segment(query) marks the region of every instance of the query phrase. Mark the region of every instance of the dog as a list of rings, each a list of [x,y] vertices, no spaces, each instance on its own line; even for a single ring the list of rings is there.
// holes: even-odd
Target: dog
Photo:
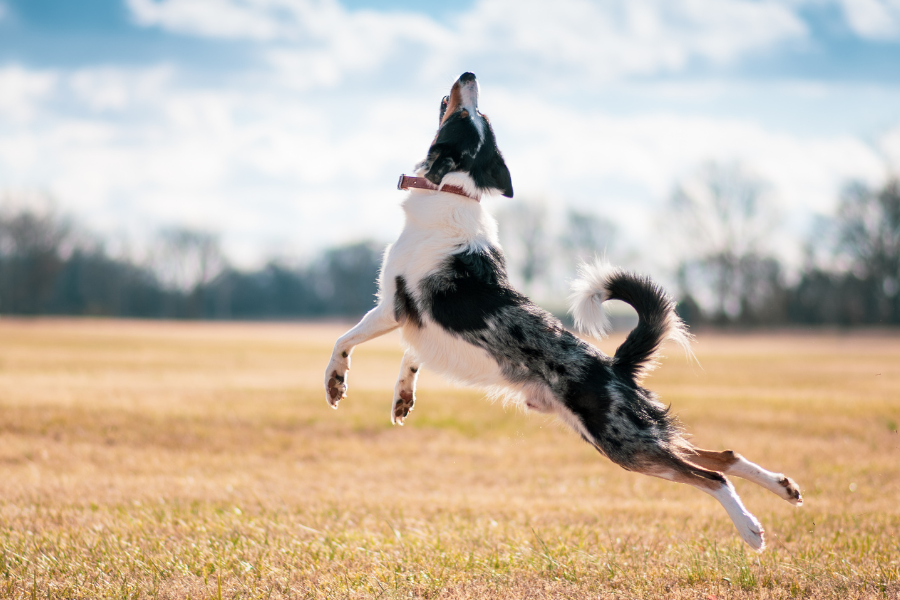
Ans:
[[[599,338],[607,327],[601,304],[610,298],[627,302],[637,311],[639,322],[611,357],[568,331],[560,321],[511,287],[497,233],[497,222],[482,208],[481,197],[496,194],[513,197],[511,175],[498,148],[489,119],[478,110],[479,85],[473,73],[463,73],[441,101],[438,130],[425,159],[416,166],[416,177],[401,176],[399,187],[410,191],[403,203],[405,226],[397,241],[386,250],[380,274],[377,306],[336,342],[325,376],[326,399],[334,409],[346,395],[352,350],[360,343],[400,328],[406,349],[394,391],[390,422],[402,425],[415,405],[416,380],[423,364],[458,382],[482,388],[490,394],[510,399],[529,410],[557,416],[602,454],[625,469],[689,485],[711,495],[722,504],[744,541],[759,552],[765,547],[764,529],[745,507],[726,475],[748,479],[799,507],[803,502],[799,487],[790,477],[766,470],[730,450],[718,452],[692,446],[675,417],[640,380],[653,367],[661,346],[667,339],[681,344],[689,353],[690,335],[675,311],[674,301],[651,279],[600,262],[584,265],[570,299],[577,329]]]

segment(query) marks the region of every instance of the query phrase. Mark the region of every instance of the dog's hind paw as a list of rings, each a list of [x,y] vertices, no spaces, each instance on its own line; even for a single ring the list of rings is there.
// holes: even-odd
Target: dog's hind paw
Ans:
[[[803,499],[798,485],[790,478],[786,476],[783,476],[778,483],[783,489],[781,494],[784,499],[793,504],[799,507],[803,504]]]
[[[765,532],[761,524],[755,516],[743,509],[735,513],[729,512],[729,516],[731,516],[735,526],[742,539],[756,552],[762,552],[765,548]]]
[[[750,516],[752,520],[738,526],[738,530],[742,538],[751,548],[757,552],[761,552],[766,548],[765,536],[765,532],[760,523]]]

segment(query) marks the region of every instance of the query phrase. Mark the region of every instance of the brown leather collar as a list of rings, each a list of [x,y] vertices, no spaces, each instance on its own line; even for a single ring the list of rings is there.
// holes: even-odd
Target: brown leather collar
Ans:
[[[467,197],[476,201],[481,201],[478,197],[469,194],[460,186],[445,184],[439,187],[423,177],[413,177],[405,175],[401,175],[398,184],[398,190],[405,190],[411,188],[424,189],[451,193]]]

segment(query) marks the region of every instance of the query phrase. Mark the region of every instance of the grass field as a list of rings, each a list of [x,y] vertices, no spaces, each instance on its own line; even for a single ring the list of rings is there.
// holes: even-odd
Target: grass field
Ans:
[[[806,504],[800,510],[753,485],[736,479],[737,491],[767,529],[769,549],[759,556],[743,545],[721,506],[700,491],[622,471],[551,420],[490,404],[476,392],[449,387],[423,368],[416,409],[402,428],[389,425],[391,394],[401,355],[396,335],[362,345],[354,355],[348,397],[337,412],[327,407],[320,381],[340,325],[193,324],[0,319],[0,598],[591,598],[899,598],[900,583],[900,335],[816,333],[735,335],[699,334],[696,350],[702,369],[674,355],[645,383],[671,404],[701,447],[735,449],[758,463],[791,475],[802,487]],[[620,340],[602,342],[609,353]]]

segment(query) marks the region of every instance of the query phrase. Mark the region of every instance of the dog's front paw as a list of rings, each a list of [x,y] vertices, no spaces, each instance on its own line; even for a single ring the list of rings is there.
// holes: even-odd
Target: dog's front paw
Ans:
[[[349,369],[349,356],[341,356],[337,358],[333,357],[326,370],[325,380],[326,398],[327,402],[332,408],[337,409],[339,401],[346,397],[346,393],[348,388],[347,381],[347,377]]]
[[[394,398],[392,406],[391,419],[392,424],[398,424],[402,426],[406,417],[413,408],[415,403],[415,378],[411,376],[399,378],[395,386]]]
[[[395,398],[393,402],[391,418],[392,424],[398,424],[402,426],[404,423],[404,419],[408,416],[410,411],[413,409],[415,402],[414,392],[410,391],[403,391]]]
[[[331,374],[326,384],[327,396],[327,400],[332,408],[337,409],[339,401],[346,397],[347,386],[346,379],[346,375],[341,375],[335,369]]]

